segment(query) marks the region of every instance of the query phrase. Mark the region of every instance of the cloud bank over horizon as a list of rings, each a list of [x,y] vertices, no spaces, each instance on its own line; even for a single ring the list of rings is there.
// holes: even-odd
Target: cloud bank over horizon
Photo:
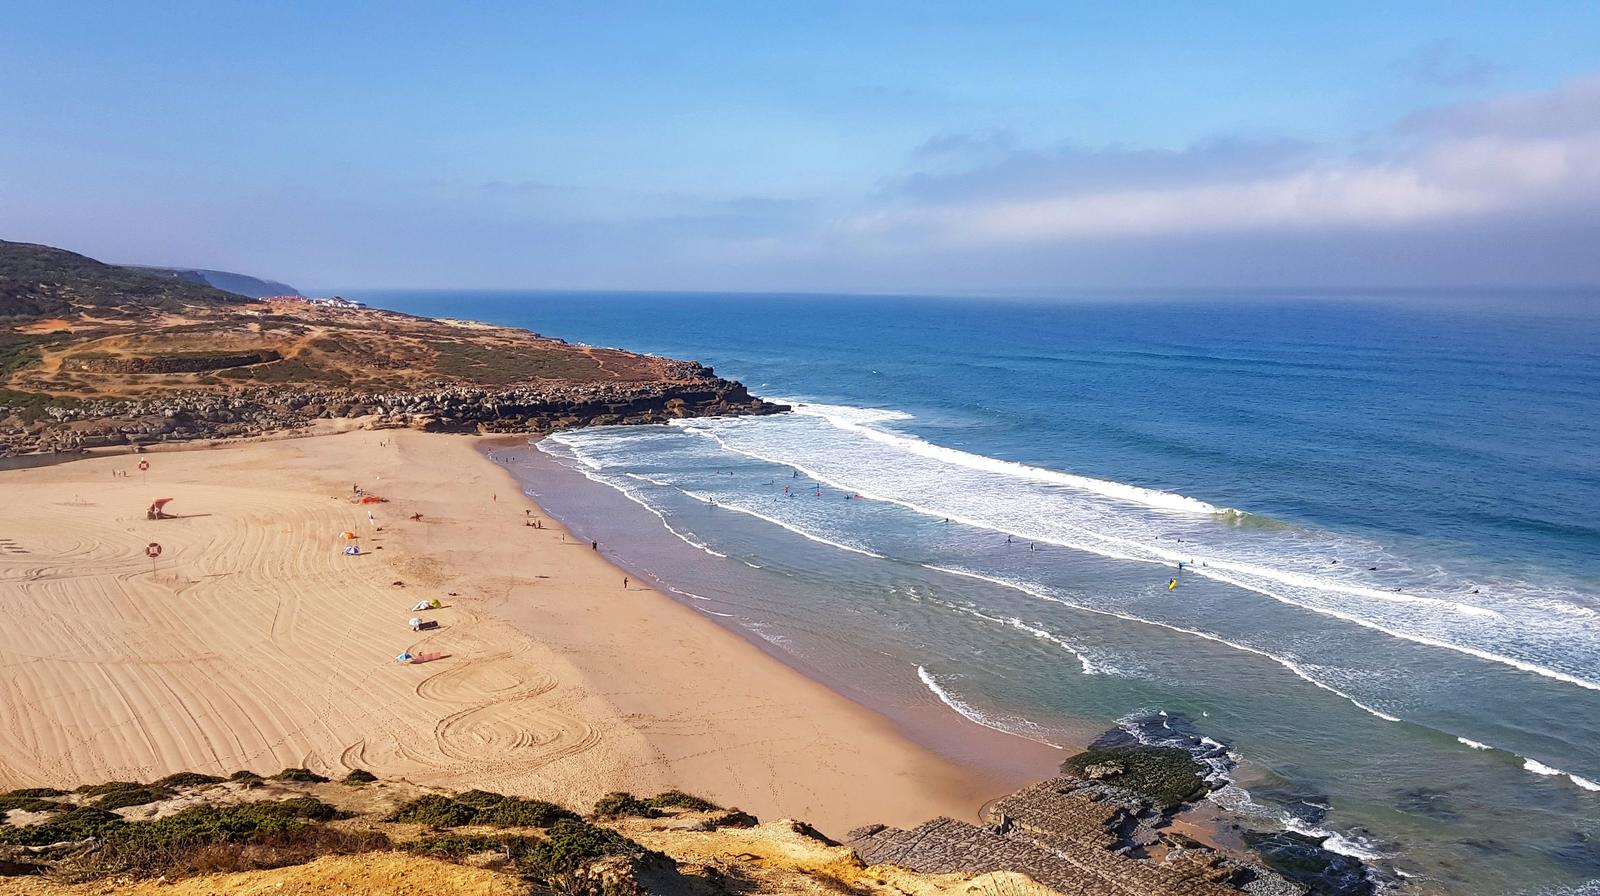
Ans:
[[[1518,17],[1455,19],[1460,35],[1438,37],[1439,11],[1416,10],[1408,21],[1218,15],[1215,22],[1180,22],[1002,3],[985,16],[935,3],[888,11],[830,7],[801,22],[748,10],[698,18],[543,11],[504,21],[441,17],[409,23],[353,8],[228,11],[198,5],[180,20],[109,11],[81,30],[51,7],[24,10],[17,29],[35,39],[0,64],[0,78],[31,88],[0,96],[0,238],[51,243],[109,260],[238,270],[307,286],[1045,293],[1086,288],[1600,285],[1600,60],[1584,49],[1600,27],[1557,6]],[[216,36],[237,31],[281,50],[282,59],[241,61]]]
[[[1242,265],[1273,243],[1320,244],[1331,263],[1392,261],[1396,250],[1424,253],[1420,262],[1447,250],[1453,238],[1471,250],[1452,260],[1456,273],[1420,264],[1390,280],[1350,271],[1344,283],[1541,283],[1600,282],[1600,134],[1600,75],[1590,75],[1552,89],[1418,111],[1364,141],[1361,148],[1340,155],[1295,140],[1213,140],[1175,151],[1065,145],[1042,149],[1012,148],[1004,135],[940,137],[921,148],[920,157],[990,155],[981,163],[940,172],[920,171],[892,182],[868,206],[836,222],[828,238],[886,254],[950,253],[964,255],[1057,250],[1093,271],[1095,265],[1081,254],[1096,249],[1125,257],[1147,251],[1168,258],[1197,246],[1206,254],[1226,252]],[[1235,283],[1292,284],[1284,273],[1264,278],[1241,276]],[[1215,259],[1197,266],[1214,277],[1221,271]]]

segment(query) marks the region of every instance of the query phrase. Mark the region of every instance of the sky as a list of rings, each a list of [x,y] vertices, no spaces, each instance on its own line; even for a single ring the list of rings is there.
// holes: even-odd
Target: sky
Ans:
[[[1006,293],[1102,288],[1600,285],[1600,3],[1016,3],[868,2],[838,3],[93,3],[4,0],[0,23],[0,238],[58,245],[111,261],[237,270],[302,286]]]

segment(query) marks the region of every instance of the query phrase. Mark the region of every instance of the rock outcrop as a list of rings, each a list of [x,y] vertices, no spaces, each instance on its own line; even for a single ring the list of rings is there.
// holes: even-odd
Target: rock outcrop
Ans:
[[[1066,775],[1024,788],[993,803],[985,814],[990,823],[980,826],[942,816],[907,830],[877,825],[851,831],[847,842],[866,863],[899,865],[923,873],[972,873],[1006,871],[1021,873],[1058,892],[1096,896],[1234,896],[1263,882],[1287,888],[1271,892],[1304,893],[1268,870],[1241,863],[1183,837],[1160,831],[1164,813],[1116,788]]]
[[[364,417],[370,426],[410,427],[427,431],[493,433],[537,433],[593,425],[663,423],[676,418],[780,413],[788,408],[752,397],[742,384],[713,376],[709,369],[689,362],[684,369],[695,375],[661,383],[599,383],[497,388],[450,385],[424,389],[375,393],[346,389],[311,390],[255,388],[233,394],[179,393],[148,399],[74,401],[28,407],[8,406],[0,395],[0,437],[0,456],[217,438],[246,437],[307,427],[317,420]],[[36,419],[25,423],[24,411]]]

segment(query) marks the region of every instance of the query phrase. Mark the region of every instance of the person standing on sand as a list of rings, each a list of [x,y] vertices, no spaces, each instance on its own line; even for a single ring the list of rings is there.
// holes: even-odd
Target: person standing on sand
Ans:
[[[623,579],[623,586],[624,590],[627,590],[629,586],[629,579],[626,575]]]
[[[591,541],[591,549],[597,552],[598,548],[598,541]]]

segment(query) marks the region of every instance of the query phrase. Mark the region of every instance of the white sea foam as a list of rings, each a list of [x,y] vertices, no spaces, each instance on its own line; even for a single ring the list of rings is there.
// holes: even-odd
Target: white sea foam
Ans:
[[[1363,711],[1388,722],[1401,722],[1401,719],[1365,704],[1354,697],[1313,677],[1294,661],[1251,646],[1235,642],[1214,634],[1132,615],[1118,611],[1094,607],[1071,601],[1019,582],[987,575],[964,569],[923,564],[925,568],[945,573],[984,581],[1021,592],[1037,598],[1072,607],[1084,611],[1157,627],[1207,640],[1270,660],[1284,667],[1303,680],[1323,690],[1341,697]]]
[[[1463,745],[1475,750],[1486,751],[1495,749],[1489,745],[1463,737],[1456,737],[1457,741]]]
[[[1015,617],[1002,617],[989,615],[971,607],[966,607],[944,601],[935,601],[940,605],[960,613],[1023,631],[1038,639],[1054,644],[1072,654],[1079,662],[1083,674],[1090,675],[1097,674],[1101,671],[1092,663],[1081,649],[1048,631],[1025,622]],[[914,594],[911,599],[917,599]]]
[[[724,450],[802,471],[819,482],[922,514],[1035,542],[1094,553],[1108,558],[1170,566],[1183,562],[1186,572],[1257,593],[1283,604],[1346,622],[1393,638],[1450,651],[1598,692],[1600,683],[1586,672],[1600,653],[1600,633],[1585,607],[1572,610],[1578,626],[1562,622],[1544,604],[1568,605],[1549,595],[1524,595],[1521,586],[1504,589],[1496,606],[1484,606],[1452,585],[1450,597],[1380,588],[1361,580],[1356,563],[1332,564],[1315,558],[1336,551],[1347,556],[1371,555],[1377,548],[1300,532],[1232,538],[1233,527],[1182,522],[1219,508],[1182,495],[1077,476],[950,449],[878,426],[905,418],[905,414],[801,402],[792,421],[706,420],[674,421],[683,430],[712,440]],[[1178,523],[1190,539],[1183,545],[1162,530]],[[1398,572],[1406,565],[1386,559],[1385,568]],[[1174,517],[1149,511],[1194,511]],[[815,431],[819,423],[844,436]]]
[[[1041,738],[1022,734],[1009,728],[957,697],[940,684],[934,676],[919,664],[917,668],[918,676],[925,685],[939,700],[966,719],[980,726],[1014,736],[1038,742],[1057,749],[1062,747]]]
[[[723,509],[751,516],[777,526],[811,541],[876,559],[886,559],[883,555],[861,547],[829,539],[777,518],[731,502],[718,502],[705,495],[679,488],[678,491],[690,498]]]
[[[1365,862],[1372,862],[1383,858],[1382,854],[1369,847],[1359,838],[1311,825],[1285,813],[1280,815],[1279,820],[1286,829],[1306,836],[1320,839],[1324,849],[1361,860]]]
[[[1524,761],[1524,769],[1535,774],[1546,776],[1557,776],[1566,774],[1560,770],[1541,763],[1533,759],[1529,758]]]
[[[913,436],[889,432],[871,427],[870,423],[909,419],[903,412],[879,412],[863,414],[864,409],[810,402],[781,400],[792,405],[794,414],[821,418],[837,428],[858,434],[874,441],[945,463],[996,474],[1087,491],[1115,499],[1167,511],[1212,515],[1228,511],[1187,496],[1115,482],[1091,478],[943,447]]]
[[[561,441],[551,438],[567,447],[573,458],[581,462],[585,467],[575,469],[591,481],[610,487],[631,501],[647,510],[658,518],[664,528],[675,537],[694,548],[715,557],[726,558],[726,554],[717,551],[701,541],[695,539],[675,528],[663,513],[653,505],[638,495],[632,489],[598,474],[604,469],[603,463],[587,455],[576,445],[569,441]],[[626,474],[640,480],[651,481],[641,476]]]
[[[1570,782],[1584,790],[1594,792],[1600,792],[1600,784],[1585,778],[1545,764],[1531,758],[1524,757],[1523,769],[1540,776],[1561,777],[1566,777]]]
[[[752,622],[744,625],[744,627],[765,641],[779,647],[787,648],[791,642],[789,638],[777,632],[771,631],[768,623]]]

